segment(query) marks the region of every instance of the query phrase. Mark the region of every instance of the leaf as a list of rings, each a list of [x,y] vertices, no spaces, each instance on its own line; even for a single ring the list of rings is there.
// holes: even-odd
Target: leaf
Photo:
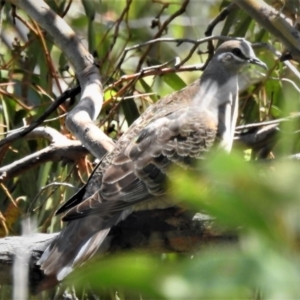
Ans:
[[[145,93],[153,93],[153,89],[149,86],[145,80],[141,78],[139,81],[142,86],[144,89]],[[158,101],[158,98],[156,94],[153,94],[149,96],[153,101],[154,103]]]
[[[199,211],[203,210],[217,218],[217,221],[232,228],[242,227],[250,231],[254,231],[258,234],[263,234],[270,242],[274,243],[281,242],[286,239],[286,232],[287,228],[282,227],[285,222],[279,212],[288,202],[292,203],[297,200],[295,189],[289,190],[295,184],[294,180],[288,182],[285,178],[294,178],[295,171],[292,165],[285,165],[285,172],[282,171],[283,166],[279,165],[277,167],[278,174],[261,167],[258,171],[252,164],[241,161],[240,156],[217,153],[212,153],[205,161],[201,161],[201,167],[197,173],[185,172],[178,173],[174,178],[174,182],[171,188],[172,194],[175,199],[184,199],[186,203],[189,203]]]
[[[81,0],[82,3],[85,11],[85,15],[88,17],[89,21],[93,21],[95,16],[96,9],[95,8],[95,2],[92,0]]]
[[[115,255],[117,256],[96,261],[78,270],[70,276],[70,282],[76,281],[77,284],[82,287],[87,283],[94,289],[98,290],[102,288],[116,287],[138,292],[144,293],[154,299],[160,299],[165,298],[159,288],[161,275],[165,272],[162,268],[162,263],[148,256],[138,255]]]
[[[184,81],[175,73],[171,73],[163,76],[163,81],[176,91],[181,89],[185,87],[186,85]]]
[[[130,126],[139,116],[140,115],[135,102],[133,99],[128,99],[126,100],[122,100],[121,102],[121,106],[123,110],[128,126]]]

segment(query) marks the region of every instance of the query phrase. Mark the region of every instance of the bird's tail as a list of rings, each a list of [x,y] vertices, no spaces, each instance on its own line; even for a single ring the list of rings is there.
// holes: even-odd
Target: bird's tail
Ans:
[[[46,275],[55,275],[58,281],[60,281],[65,277],[77,266],[79,266],[96,253],[99,248],[102,244],[109,232],[111,227],[119,222],[121,213],[117,213],[107,221],[105,223],[96,215],[91,215],[71,221],[68,224],[44,252],[38,263]]]

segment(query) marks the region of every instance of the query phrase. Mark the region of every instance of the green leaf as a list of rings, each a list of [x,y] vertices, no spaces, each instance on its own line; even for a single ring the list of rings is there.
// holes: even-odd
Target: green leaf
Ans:
[[[145,93],[153,93],[153,90],[147,83],[144,79],[140,79],[139,81],[140,83],[144,89]],[[153,94],[149,96],[153,101],[154,103],[157,102],[158,98],[156,94]]]
[[[139,116],[139,112],[135,102],[133,99],[125,99],[127,100],[122,100],[121,105],[122,108],[127,122],[129,127]]]
[[[175,73],[171,73],[163,76],[163,81],[171,87],[174,91],[179,90],[185,87],[186,85],[184,81]]]
[[[95,2],[92,0],[81,0],[85,11],[85,15],[88,17],[89,21],[93,21],[95,16],[96,9],[95,6]]]
[[[95,261],[79,270],[70,276],[70,282],[76,282],[79,286],[83,286],[88,283],[94,289],[98,290],[102,288],[116,287],[138,292],[145,293],[149,296],[154,297],[151,299],[160,299],[164,297],[159,288],[160,284],[160,278],[164,271],[161,267],[163,263],[150,257],[141,255],[117,255],[113,257]]]
[[[261,167],[258,171],[254,165],[245,162],[241,160],[240,156],[217,153],[212,153],[205,161],[201,161],[201,165],[198,173],[185,172],[181,172],[174,176],[174,182],[171,188],[173,197],[189,203],[199,211],[203,210],[217,218],[217,221],[232,228],[239,227],[262,234],[272,243],[282,241],[286,239],[282,224],[285,223],[278,211],[286,205],[287,201],[293,202],[297,199],[295,191],[292,187],[295,183],[294,179],[287,181],[286,178],[294,178],[295,171],[292,165],[285,164],[283,173],[283,166],[278,165],[278,175],[270,171]]]

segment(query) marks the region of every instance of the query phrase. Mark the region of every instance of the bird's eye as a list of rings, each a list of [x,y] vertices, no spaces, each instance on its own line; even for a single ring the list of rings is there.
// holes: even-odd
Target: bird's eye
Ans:
[[[232,53],[238,57],[244,57],[243,53],[242,52],[239,48],[234,48],[232,51]]]

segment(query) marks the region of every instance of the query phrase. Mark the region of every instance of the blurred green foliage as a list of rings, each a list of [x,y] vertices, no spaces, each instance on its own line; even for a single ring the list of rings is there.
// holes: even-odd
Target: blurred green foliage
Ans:
[[[196,210],[215,216],[215,221],[220,227],[239,232],[239,243],[207,246],[189,256],[173,258],[167,255],[159,258],[138,254],[131,254],[111,257],[106,259],[97,260],[77,271],[69,280],[83,286],[88,282],[94,290],[110,287],[119,292],[129,291],[142,294],[142,299],[211,299],[298,299],[300,292],[299,282],[300,274],[299,235],[300,231],[299,220],[300,205],[299,166],[291,162],[264,163],[255,165],[241,160],[240,155],[235,153],[229,155],[214,151],[195,171],[176,172],[176,179],[171,188],[172,196],[176,199],[190,205]]]
[[[172,189],[174,198],[189,204],[197,211],[204,212],[214,217],[218,226],[239,232],[239,242],[234,244],[209,246],[185,257],[177,255],[147,256],[140,254],[131,254],[96,260],[80,269],[69,279],[84,287],[87,281],[94,291],[99,291],[109,299],[206,299],[210,298],[251,299],[296,299],[300,297],[299,277],[299,172],[297,162],[277,160],[300,151],[299,134],[299,117],[292,122],[283,123],[281,133],[271,145],[267,157],[278,161],[261,164],[251,161],[257,159],[256,152],[252,148],[235,144],[235,152],[230,156],[214,152],[193,172],[180,172]],[[166,67],[174,67],[174,57],[186,58],[192,46],[185,42],[179,46],[174,43],[157,43],[147,52],[147,47],[128,52],[124,60],[120,63],[125,48],[145,42],[155,37],[165,37],[198,39],[203,37],[208,24],[230,1],[213,0],[201,1],[191,0],[185,12],[176,17],[159,33],[163,25],[180,7],[184,1],[176,1],[74,0],[67,11],[68,0],[52,0],[46,2],[63,18],[83,40],[98,61],[105,89],[105,101],[98,123],[105,132],[115,139],[119,138],[132,122],[151,104],[161,97],[181,88],[190,83],[201,75],[199,71],[162,74],[158,72],[154,75],[137,78],[129,77],[142,69],[170,62]],[[0,135],[21,127],[38,117],[62,91],[76,85],[75,75],[64,54],[53,43],[52,39],[42,31],[21,11],[17,9],[17,17],[12,21],[10,4],[6,3],[2,10],[0,89]],[[6,223],[0,223],[0,236],[20,234],[20,219],[25,213],[36,218],[39,230],[43,232],[59,231],[63,225],[58,218],[52,218],[57,207],[72,195],[75,189],[81,186],[92,170],[93,157],[87,159],[71,163],[50,161],[3,182],[0,187],[0,211],[6,219]],[[263,76],[257,71],[253,71],[240,95],[241,100],[238,125],[249,124],[291,116],[299,111],[299,78],[270,52],[263,48],[257,48],[257,55],[269,65],[269,71]],[[263,28],[256,24],[245,12],[235,10],[215,28],[214,34],[243,36],[252,42],[267,42],[282,52],[284,47]],[[43,139],[29,139],[23,138],[0,150],[1,166],[6,166],[46,147],[49,143]],[[43,123],[70,137],[64,123],[64,116],[75,104],[70,100],[52,114],[51,118]],[[194,54],[185,65],[204,63],[208,54]],[[287,1],[282,11],[288,16],[297,15],[296,6]],[[279,8],[282,1],[267,1]],[[201,44],[198,48],[205,53],[207,44]],[[82,299],[88,299],[87,292],[82,291]],[[17,204],[18,214],[12,208],[12,203]],[[243,161],[246,152],[250,161]],[[300,68],[296,62],[293,67]],[[72,187],[60,183],[69,183]]]

